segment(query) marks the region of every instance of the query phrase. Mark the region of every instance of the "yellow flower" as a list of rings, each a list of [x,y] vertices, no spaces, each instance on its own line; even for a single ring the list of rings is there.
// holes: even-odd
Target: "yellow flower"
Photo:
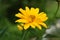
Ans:
[[[25,30],[29,28],[29,27],[34,28],[38,27],[36,28],[41,29],[42,29],[41,26],[41,25],[46,28],[47,28],[47,25],[44,23],[48,18],[46,14],[47,13],[41,12],[39,14],[39,8],[33,8],[29,9],[27,6],[24,11],[21,7],[19,10],[21,13],[16,14],[15,16],[19,18],[21,18],[15,21],[16,22],[21,22],[21,24],[23,24],[20,28],[19,26],[19,30],[21,27],[22,31],[24,28]]]
[[[23,30],[23,28],[19,25],[17,26],[19,30]]]

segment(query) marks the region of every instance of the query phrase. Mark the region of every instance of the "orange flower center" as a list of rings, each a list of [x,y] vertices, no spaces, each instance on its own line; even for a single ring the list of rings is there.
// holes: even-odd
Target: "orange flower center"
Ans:
[[[33,15],[28,16],[30,17],[30,19],[29,23],[33,22],[35,20],[35,16]]]

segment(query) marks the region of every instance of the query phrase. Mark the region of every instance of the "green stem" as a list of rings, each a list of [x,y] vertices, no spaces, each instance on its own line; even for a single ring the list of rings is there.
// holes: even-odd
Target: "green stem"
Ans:
[[[22,40],[26,40],[25,39],[26,34],[27,36],[28,30],[24,30],[23,33]]]
[[[54,17],[56,18],[57,13],[59,9],[59,2],[57,2],[58,4],[57,9],[55,13],[55,16]]]

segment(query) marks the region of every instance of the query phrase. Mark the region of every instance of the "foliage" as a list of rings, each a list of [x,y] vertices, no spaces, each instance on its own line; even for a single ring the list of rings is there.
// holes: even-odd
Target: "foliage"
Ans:
[[[33,7],[37,8],[35,7],[40,8],[40,11],[42,11],[46,12],[49,18],[47,22],[46,22],[49,28],[50,24],[55,23],[55,18],[54,17],[56,16],[56,18],[60,18],[60,7],[57,13],[56,12],[57,8],[58,6],[58,2],[57,4],[56,0],[0,0],[0,40],[21,40],[23,36],[22,33],[23,35],[25,31],[23,32],[24,31],[19,31],[17,28],[15,21],[17,19],[14,15],[19,12],[18,9],[22,7],[23,8],[25,8],[25,6]],[[28,40],[34,37],[37,37],[37,40],[41,40],[42,36],[45,32],[46,29],[43,28],[42,30],[34,29],[35,30],[32,29],[26,34],[24,39],[22,40]],[[56,13],[56,15],[54,14]]]

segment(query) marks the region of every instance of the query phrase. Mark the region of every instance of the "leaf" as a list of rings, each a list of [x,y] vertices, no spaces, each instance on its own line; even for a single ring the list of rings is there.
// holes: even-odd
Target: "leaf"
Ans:
[[[6,27],[1,30],[0,31],[0,37],[2,37],[5,33],[8,27]]]

